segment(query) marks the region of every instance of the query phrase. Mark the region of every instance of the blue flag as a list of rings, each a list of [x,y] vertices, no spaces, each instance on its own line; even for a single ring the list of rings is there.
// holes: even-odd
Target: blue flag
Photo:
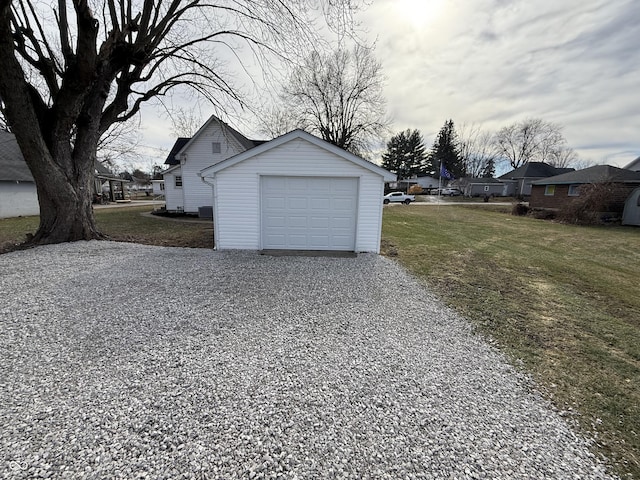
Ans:
[[[442,162],[441,161],[440,170],[440,177],[443,178],[450,180],[452,180],[455,178],[454,177],[446,168]]]

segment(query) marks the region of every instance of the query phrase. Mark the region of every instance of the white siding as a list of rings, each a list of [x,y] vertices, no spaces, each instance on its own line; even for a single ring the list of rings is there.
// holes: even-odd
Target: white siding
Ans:
[[[183,175],[180,168],[179,168],[170,173],[162,175],[165,181],[165,200],[166,210],[171,211],[176,211],[184,209],[184,197],[183,188],[175,188],[175,177]]]
[[[291,176],[355,177],[359,179],[359,191],[355,250],[361,252],[379,252],[382,211],[383,179],[380,175],[374,173],[303,139],[297,138],[220,171],[215,176],[215,195],[214,209],[216,248],[223,249],[261,249],[260,231],[260,175]]]
[[[2,181],[0,184],[0,218],[9,218],[13,217],[39,215],[40,213],[35,183],[31,182],[14,182]]]
[[[188,213],[198,213],[198,207],[213,205],[212,191],[211,186],[204,183],[198,174],[205,168],[220,162],[245,150],[228,132],[223,131],[218,122],[212,122],[206,130],[198,135],[185,151],[187,157],[182,166],[184,197],[184,211]],[[220,143],[220,153],[213,153],[212,143]]]

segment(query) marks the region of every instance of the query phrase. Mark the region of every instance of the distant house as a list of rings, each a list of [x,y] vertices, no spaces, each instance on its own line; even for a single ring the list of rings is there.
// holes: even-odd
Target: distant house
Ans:
[[[165,189],[164,180],[153,180],[151,181],[152,185],[152,192],[155,198],[156,197],[164,197],[164,191]]]
[[[598,165],[581,170],[569,172],[533,182],[529,205],[534,208],[558,209],[579,198],[584,185],[591,184],[609,184],[607,191],[608,198],[604,207],[606,212],[621,214],[626,200],[634,189],[640,185],[640,173],[607,165]]]
[[[40,214],[37,192],[35,181],[24,159],[14,135],[0,129],[0,218],[36,215]]]
[[[40,210],[35,181],[25,161],[14,135],[0,129],[0,218],[6,218],[23,216],[40,215]],[[92,192],[94,201],[102,201],[103,195],[110,201],[115,201],[123,198],[124,186],[127,181],[120,178],[112,173],[97,160],[94,166]]]
[[[412,178],[404,179],[385,183],[385,192],[393,191],[395,190],[408,191],[412,187],[417,186],[424,190],[428,190],[432,188],[436,188],[440,185],[438,179],[430,176],[422,175],[414,175]]]
[[[100,162],[96,161],[94,165],[94,183],[93,187],[94,203],[101,203],[105,201],[109,202],[124,201],[128,198],[127,190],[125,185],[131,182],[122,178],[114,174]]]
[[[573,171],[573,168],[557,168],[543,162],[528,162],[523,165],[499,177],[500,180],[510,180],[514,181],[508,192],[508,196],[527,196],[531,195],[531,188],[532,182]]]
[[[514,190],[515,180],[501,180],[493,178],[462,177],[451,182],[449,182],[449,186],[460,190],[464,196],[470,197],[487,196],[508,196],[510,191]]]
[[[625,166],[624,169],[635,171],[640,171],[640,157],[637,158]]]
[[[198,174],[202,170],[263,143],[263,141],[250,140],[215,116],[211,116],[192,138],[181,137],[177,139],[165,162],[168,168],[163,171],[165,203],[168,211],[196,214],[204,210],[210,210],[213,205],[213,196],[211,187],[203,182]]]

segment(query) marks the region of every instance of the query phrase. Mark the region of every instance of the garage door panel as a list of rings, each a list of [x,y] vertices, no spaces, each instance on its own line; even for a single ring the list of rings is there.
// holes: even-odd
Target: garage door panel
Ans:
[[[315,210],[319,210],[323,211],[327,210],[331,208],[331,199],[326,197],[322,198],[314,197],[310,199],[310,203],[309,205],[311,209]]]
[[[333,246],[338,247],[342,247],[346,248],[350,246],[352,241],[352,239],[350,235],[346,235],[342,236],[338,235],[335,235],[331,237],[333,241]]]
[[[354,178],[302,177],[263,177],[261,182],[262,194],[262,248],[266,249],[355,250],[355,241],[358,179]],[[284,189],[276,189],[285,184]]]
[[[292,217],[288,217],[288,221],[287,224],[289,227],[296,228],[305,228],[305,230],[308,226],[308,217],[306,216],[290,216]]]
[[[281,234],[267,234],[265,237],[266,242],[273,246],[270,248],[282,249],[286,248],[286,244],[287,244],[285,235]]]
[[[331,219],[327,216],[320,217],[312,216],[314,217],[310,217],[310,221],[309,226],[312,228],[320,228],[325,229],[329,228],[331,223]]]
[[[267,229],[275,227],[278,228],[286,227],[287,221],[285,217],[281,216],[269,215],[264,217],[264,222]]]
[[[349,198],[335,198],[332,202],[332,209],[339,211],[352,211],[354,208],[354,201]]]
[[[266,199],[266,208],[270,210],[280,209],[284,209],[286,205],[286,198],[284,197],[270,197]]]
[[[335,229],[350,229],[352,225],[352,219],[349,217],[335,217],[331,219],[331,227]]]
[[[263,187],[273,192],[278,192],[278,191],[282,192],[286,190],[287,186],[287,182],[285,177],[262,177],[263,183]]]
[[[308,197],[295,196],[287,198],[287,208],[291,210],[304,210],[308,209],[309,201]]]

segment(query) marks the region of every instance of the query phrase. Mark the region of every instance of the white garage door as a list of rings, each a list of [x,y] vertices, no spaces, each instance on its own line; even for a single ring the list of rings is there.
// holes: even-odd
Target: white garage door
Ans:
[[[355,243],[358,179],[352,178],[262,176],[261,181],[261,207],[262,249],[314,250],[330,250],[351,251],[355,250]]]

